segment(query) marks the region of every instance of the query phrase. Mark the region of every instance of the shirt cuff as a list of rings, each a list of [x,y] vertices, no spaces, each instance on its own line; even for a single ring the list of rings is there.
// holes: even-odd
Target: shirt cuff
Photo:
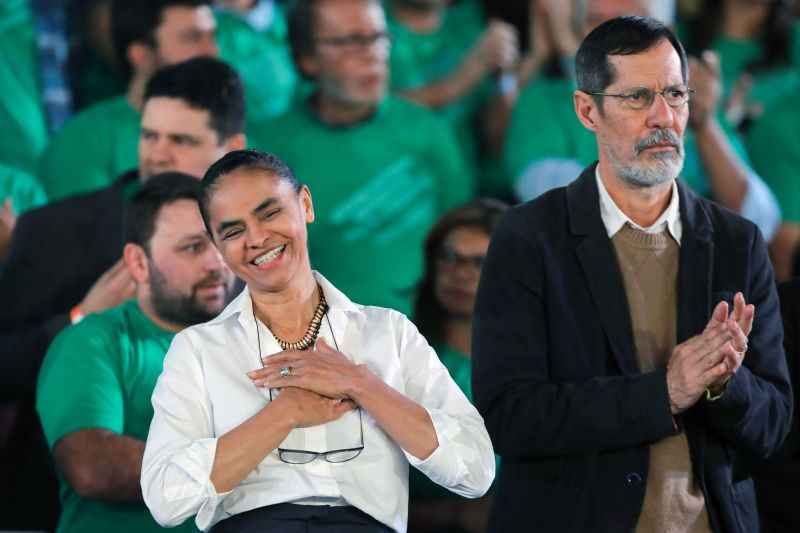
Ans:
[[[174,465],[190,479],[183,483],[168,483],[165,496],[168,501],[190,501],[198,497],[197,492],[199,486],[201,491],[199,495],[202,501],[195,518],[195,523],[200,530],[207,530],[215,523],[225,517],[226,513],[222,510],[221,505],[224,500],[232,491],[218,492],[211,481],[210,477],[214,462],[218,438],[208,438],[193,442],[190,447],[174,459]]]
[[[446,415],[440,412],[426,408],[434,427],[438,443],[437,447],[426,459],[420,459],[403,450],[406,457],[410,464],[419,470],[436,483],[446,488],[456,487],[468,474],[467,468],[459,454],[449,449],[448,443],[452,441],[458,432],[458,428],[449,423]]]

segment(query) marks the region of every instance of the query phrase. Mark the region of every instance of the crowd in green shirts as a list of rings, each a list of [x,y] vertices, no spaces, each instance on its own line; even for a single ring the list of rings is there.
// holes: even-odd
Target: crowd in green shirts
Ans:
[[[402,13],[405,0],[383,0],[389,44],[388,67],[389,91],[369,116],[350,125],[332,125],[322,120],[313,105],[318,86],[299,71],[292,53],[286,3],[272,0],[259,0],[243,11],[215,5],[216,41],[219,56],[238,71],[245,88],[248,146],[278,155],[312,191],[316,218],[308,231],[311,264],[357,303],[390,307],[410,315],[423,267],[423,238],[444,212],[482,194],[516,202],[529,200],[555,187],[566,185],[598,157],[595,136],[576,119],[573,102],[575,81],[570,71],[550,66],[570,64],[570,55],[551,54],[546,65],[518,72],[486,67],[455,95],[428,106],[422,93],[457,75],[485,40],[491,19],[479,0],[457,0],[442,8],[436,23],[424,31],[414,27]],[[138,164],[141,109],[117,68],[96,63],[72,85],[88,92],[74,101],[86,103],[58,131],[49,131],[42,96],[34,13],[26,0],[0,2],[0,210],[7,199],[15,217],[47,203],[107,187]],[[757,223],[767,238],[800,243],[800,109],[796,102],[800,82],[800,25],[794,21],[783,29],[785,45],[779,62],[761,61],[774,52],[765,36],[772,30],[765,21],[754,35],[742,37],[723,25],[703,41],[693,38],[693,17],[671,22],[687,43],[698,42],[718,55],[721,100],[714,116],[724,137],[724,153],[748,174],[749,194],[738,209]],[[41,421],[50,446],[77,427],[107,427],[145,439],[153,409],[148,400],[173,334],[160,330],[130,302],[66,330],[51,347],[50,363],[41,370],[37,405],[51,415]],[[85,500],[62,482],[63,521],[74,531],[146,531],[157,527],[142,511]],[[687,129],[682,180],[700,195],[716,199],[720,180],[711,175],[692,128]],[[442,344],[438,353],[459,385],[471,397],[469,356]],[[499,96],[513,103],[504,119],[498,151],[492,142],[487,119]],[[442,496],[429,484],[417,478],[411,483],[420,498]],[[534,53],[521,43],[523,67]],[[79,411],[60,412],[59,405],[82,405]],[[121,398],[139,398],[131,404]]]

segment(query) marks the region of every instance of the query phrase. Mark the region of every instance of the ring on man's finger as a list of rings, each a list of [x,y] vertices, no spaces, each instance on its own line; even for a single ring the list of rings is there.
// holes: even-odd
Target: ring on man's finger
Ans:
[[[283,377],[287,377],[292,375],[292,369],[291,365],[286,367],[282,367],[279,372],[280,376]]]

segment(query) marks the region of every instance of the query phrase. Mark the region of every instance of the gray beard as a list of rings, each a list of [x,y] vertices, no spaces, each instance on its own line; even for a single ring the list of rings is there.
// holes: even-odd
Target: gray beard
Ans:
[[[655,160],[655,164],[647,165],[622,165],[612,157],[612,163],[618,175],[625,183],[634,188],[649,188],[664,184],[672,181],[678,177],[683,167],[684,159],[682,154],[678,155],[673,153],[660,153],[651,155],[651,160]]]
[[[672,130],[660,129],[655,131],[646,138],[636,144],[634,151],[637,157],[647,148],[666,142],[675,146],[676,150],[672,152],[656,152],[648,155],[650,164],[646,164],[635,161],[626,164],[621,161],[609,145],[606,151],[617,174],[624,182],[633,188],[650,188],[670,182],[677,178],[683,168],[684,160],[684,149],[682,140]]]

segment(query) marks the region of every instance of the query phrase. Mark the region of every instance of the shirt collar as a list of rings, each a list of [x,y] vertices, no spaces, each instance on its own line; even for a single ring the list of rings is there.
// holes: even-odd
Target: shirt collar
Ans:
[[[232,301],[228,305],[212,322],[220,322],[228,320],[229,318],[236,317],[243,326],[248,327],[253,325],[253,312],[252,301],[249,288],[245,286],[245,289]],[[341,313],[355,312],[359,312],[359,307],[354,303],[343,293],[339,290],[321,274],[316,271],[311,271],[322,289],[329,307],[329,313],[337,315]]]
[[[634,228],[649,233],[657,233],[663,231],[665,225],[675,241],[680,245],[682,233],[682,224],[680,219],[679,196],[675,179],[672,183],[672,194],[670,202],[667,208],[651,226],[645,228],[632,221],[616,204],[606,189],[600,176],[599,165],[596,165],[595,174],[599,195],[601,217],[610,239],[627,223]]]

